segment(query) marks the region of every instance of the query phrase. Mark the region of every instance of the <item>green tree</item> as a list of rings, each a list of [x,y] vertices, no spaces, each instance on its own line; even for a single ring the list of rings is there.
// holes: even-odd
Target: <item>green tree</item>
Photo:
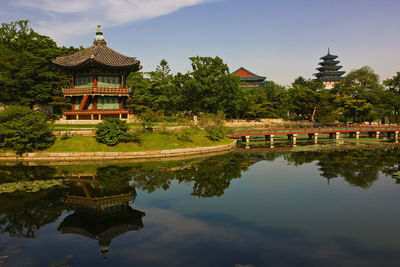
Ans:
[[[46,121],[46,116],[42,113],[34,111],[26,107],[10,106],[5,109],[5,111],[0,111],[0,147],[13,150],[20,154],[26,152],[30,152],[36,150],[42,150],[52,145],[55,139],[47,122]]]
[[[385,116],[389,117],[389,121],[394,121],[398,124],[400,121],[400,116],[399,112],[400,104],[400,72],[397,72],[396,76],[392,77],[391,79],[387,79],[383,81],[384,85],[389,88],[387,90],[383,90],[381,94],[380,95],[380,99],[381,107]]]
[[[182,86],[180,89],[182,97],[183,106],[187,111],[191,111],[195,113],[203,112],[210,113],[215,113],[220,110],[224,112],[229,117],[235,117],[238,112],[241,92],[239,77],[230,74],[228,66],[224,63],[222,59],[218,57],[200,57],[199,56],[190,58],[193,71],[184,76],[179,76],[182,80]]]
[[[344,80],[336,84],[332,92],[332,93],[336,95],[334,100],[336,107],[341,115],[340,121],[341,120],[345,122],[349,121],[354,122],[372,121],[382,116],[383,115],[379,107],[379,96],[382,92],[383,88],[379,81],[378,75],[369,67],[366,66],[359,69],[351,71]]]
[[[306,119],[315,122],[315,118],[318,108],[321,96],[321,91],[323,91],[324,87],[322,83],[317,81],[311,80],[306,80],[302,77],[299,77],[292,83],[292,87],[288,89],[287,93],[289,98],[289,111],[292,118]]]
[[[4,104],[33,106],[35,104],[45,104],[52,103],[60,106],[57,110],[61,110],[61,106],[65,106],[66,102],[59,98],[53,99],[56,96],[62,96],[61,86],[67,84],[70,78],[64,74],[58,72],[52,62],[56,57],[65,55],[78,51],[74,48],[58,47],[54,41],[48,37],[39,34],[29,27],[27,20],[21,20],[9,24],[3,23],[0,29],[0,99]]]

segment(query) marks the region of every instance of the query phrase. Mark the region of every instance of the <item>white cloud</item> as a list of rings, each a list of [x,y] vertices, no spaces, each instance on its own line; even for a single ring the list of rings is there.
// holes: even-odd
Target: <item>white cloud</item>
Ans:
[[[67,0],[16,0],[12,2],[16,6],[31,9],[43,13],[39,22],[31,21],[37,25],[34,29],[43,34],[48,35],[57,41],[62,43],[71,38],[77,36],[87,34],[94,31],[96,23],[105,24],[107,28],[120,25],[125,23],[149,19],[172,13],[182,8],[201,4],[212,0]]]

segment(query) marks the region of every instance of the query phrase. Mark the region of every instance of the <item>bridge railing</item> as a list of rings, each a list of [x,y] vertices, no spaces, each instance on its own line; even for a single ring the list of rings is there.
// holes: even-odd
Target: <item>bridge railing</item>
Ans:
[[[393,132],[400,131],[400,126],[340,126],[338,127],[332,127],[298,128],[272,129],[262,129],[244,130],[236,132],[228,137],[232,138],[244,136],[280,135],[295,134],[304,134],[327,133],[334,133],[338,132],[342,133],[359,132]]]

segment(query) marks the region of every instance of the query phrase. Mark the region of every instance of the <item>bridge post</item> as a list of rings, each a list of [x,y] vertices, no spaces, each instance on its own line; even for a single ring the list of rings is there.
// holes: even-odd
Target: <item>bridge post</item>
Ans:
[[[395,141],[398,141],[399,137],[399,133],[397,130],[395,133]]]
[[[340,132],[336,132],[336,133],[335,136],[336,134],[336,139],[340,139]]]
[[[318,142],[318,133],[315,133],[314,136],[314,143],[317,144]]]
[[[78,119],[79,121],[79,115],[77,114],[75,116],[77,121]]]
[[[294,145],[296,145],[297,134],[293,134],[292,138],[293,144]]]
[[[360,132],[356,132],[356,137],[358,140],[360,136]]]
[[[274,140],[274,135],[270,135],[270,140],[271,146],[273,144]]]
[[[246,143],[249,143],[250,141],[250,136],[246,136]]]
[[[378,130],[376,133],[376,139],[379,139],[380,135],[380,132]]]

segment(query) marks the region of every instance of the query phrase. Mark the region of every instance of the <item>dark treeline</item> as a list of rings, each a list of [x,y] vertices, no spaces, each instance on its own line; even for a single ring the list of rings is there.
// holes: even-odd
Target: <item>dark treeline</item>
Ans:
[[[189,58],[192,68],[191,72],[173,74],[166,60],[162,60],[154,71],[131,73],[127,83],[133,90],[127,105],[138,115],[146,113],[173,116],[180,114],[188,115],[203,113],[223,113],[229,118],[244,118],[248,119],[269,118],[301,119],[324,123],[339,122],[358,122],[371,121],[387,118],[393,123],[399,123],[400,90],[400,71],[391,79],[385,80],[381,85],[378,75],[368,66],[349,72],[345,79],[330,90],[325,89],[321,82],[298,77],[290,86],[281,86],[272,81],[268,81],[260,88],[244,89],[238,76],[231,75],[228,67],[220,57],[195,57]],[[36,104],[51,104],[57,114],[66,108],[70,105],[62,96],[61,85],[70,84],[70,77],[56,70],[50,61],[57,57],[74,53],[80,49],[75,48],[58,47],[51,38],[38,34],[28,25],[28,21],[18,21],[0,26],[0,103],[7,105],[21,105],[32,106]]]

